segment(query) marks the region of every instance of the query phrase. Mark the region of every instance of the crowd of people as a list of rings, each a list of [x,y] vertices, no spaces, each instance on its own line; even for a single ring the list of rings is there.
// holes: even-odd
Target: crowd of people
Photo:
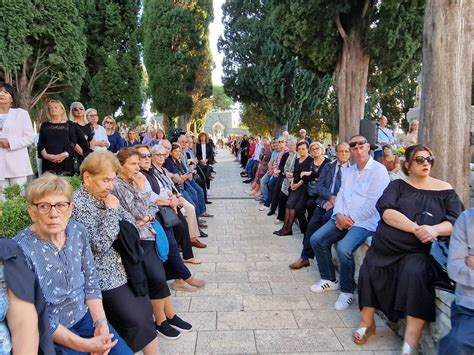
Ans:
[[[209,236],[202,230],[208,227],[205,218],[214,217],[207,210],[210,185],[214,177],[215,149],[206,133],[200,133],[198,137],[183,133],[170,143],[163,130],[150,129],[142,138],[131,128],[122,137],[112,116],[106,116],[100,126],[97,110],[90,108],[86,110],[79,101],[71,104],[68,116],[62,103],[56,100],[47,101],[48,120],[41,125],[36,148],[43,167],[38,178],[27,184],[27,176],[33,175],[27,148],[34,142],[34,133],[28,112],[19,108],[16,93],[9,84],[0,84],[0,116],[2,121],[0,133],[0,181],[4,187],[15,184],[26,185],[25,195],[32,224],[12,239],[0,238],[0,353],[37,354],[81,354],[90,353],[131,354],[141,351],[145,354],[159,354],[157,335],[174,340],[194,328],[176,313],[170,291],[195,292],[206,283],[192,274],[187,265],[203,263],[194,255],[193,248],[207,248],[201,239]],[[75,192],[63,175],[80,175],[81,184]]]
[[[452,305],[452,330],[440,343],[440,354],[474,354],[474,245],[474,217],[473,209],[463,212],[463,206],[456,193],[448,183],[429,176],[436,160],[430,148],[416,143],[417,121],[410,128],[412,144],[406,147],[402,159],[394,154],[393,135],[386,125],[386,116],[380,120],[379,145],[380,157],[378,161],[373,158],[370,144],[364,135],[355,135],[347,142],[324,148],[323,144],[308,137],[305,130],[301,130],[299,137],[290,136],[287,131],[273,139],[256,135],[235,140],[231,147],[242,168],[243,183],[251,185],[245,192],[260,202],[259,210],[270,216],[276,216],[275,224],[282,227],[272,233],[278,237],[293,235],[295,219],[303,236],[301,255],[288,268],[299,269],[310,266],[310,259],[314,259],[317,266],[317,282],[310,287],[312,292],[319,293],[338,290],[339,294],[334,306],[339,312],[348,309],[354,300],[357,291],[360,311],[360,325],[352,334],[355,344],[364,344],[376,331],[374,316],[376,310],[382,311],[389,320],[395,322],[406,318],[406,326],[402,354],[417,354],[424,324],[435,321],[435,286],[442,275],[430,254],[433,244],[451,235],[448,268],[449,277],[457,283],[455,300]],[[371,244],[362,265],[356,282],[354,253],[371,236]],[[337,253],[338,271],[333,263],[332,248]]]

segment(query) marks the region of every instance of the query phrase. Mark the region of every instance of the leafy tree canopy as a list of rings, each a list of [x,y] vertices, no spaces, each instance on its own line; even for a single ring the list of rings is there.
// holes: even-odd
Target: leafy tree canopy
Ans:
[[[217,110],[221,110],[224,111],[230,109],[234,102],[230,97],[225,94],[224,87],[218,85],[214,85],[213,88],[212,98],[213,104],[213,109],[217,111]]]

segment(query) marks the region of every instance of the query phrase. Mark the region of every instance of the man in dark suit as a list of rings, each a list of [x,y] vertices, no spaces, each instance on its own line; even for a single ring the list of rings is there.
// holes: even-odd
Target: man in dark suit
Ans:
[[[345,169],[349,167],[350,150],[348,143],[341,143],[336,146],[336,160],[324,166],[322,170],[318,181],[316,184],[316,191],[318,196],[316,202],[317,205],[312,216],[311,215],[303,241],[303,249],[300,258],[288,266],[292,269],[299,269],[310,265],[309,259],[314,259],[314,253],[309,241],[312,234],[331,218],[337,194],[341,185],[341,178]]]

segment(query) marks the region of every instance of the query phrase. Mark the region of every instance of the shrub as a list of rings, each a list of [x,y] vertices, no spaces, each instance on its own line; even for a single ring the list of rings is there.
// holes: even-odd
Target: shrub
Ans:
[[[71,185],[72,186],[74,191],[80,186],[81,182],[80,177],[78,176],[68,176],[66,177],[65,177]]]
[[[19,232],[31,224],[31,220],[27,212],[27,203],[25,199],[21,196],[16,198],[7,200],[3,202],[0,202],[0,235],[10,237],[10,238],[14,236]]]
[[[22,192],[20,185],[16,184],[14,184],[14,185],[6,187],[3,190],[4,195],[7,200],[12,200],[16,199],[23,198],[21,194]]]

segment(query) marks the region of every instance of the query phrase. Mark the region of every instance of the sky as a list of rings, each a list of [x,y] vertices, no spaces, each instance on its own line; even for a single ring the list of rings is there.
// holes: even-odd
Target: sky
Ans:
[[[210,33],[210,42],[211,50],[215,64],[215,68],[212,74],[212,80],[214,85],[222,85],[221,77],[222,75],[222,64],[223,54],[219,53],[217,49],[217,44],[218,38],[224,33],[224,28],[222,22],[222,11],[221,7],[225,0],[213,0],[214,17],[214,21],[209,25]]]

